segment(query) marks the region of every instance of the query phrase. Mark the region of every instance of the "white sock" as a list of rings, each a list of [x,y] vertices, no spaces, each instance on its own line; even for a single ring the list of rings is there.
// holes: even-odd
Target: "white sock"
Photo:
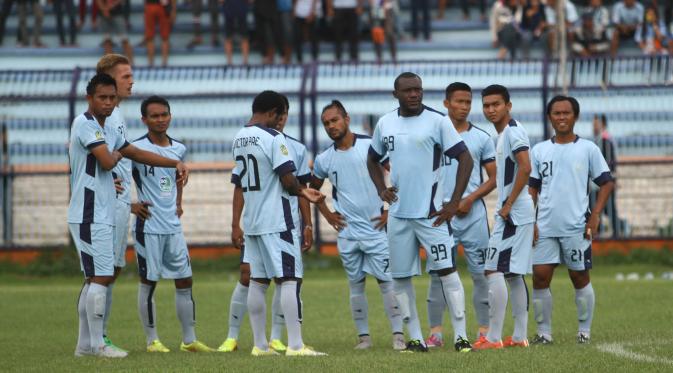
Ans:
[[[590,333],[595,303],[595,295],[591,282],[584,287],[584,288],[575,290],[575,300],[577,307],[579,326],[579,332],[590,336]]]
[[[510,297],[512,314],[514,321],[514,326],[512,338],[515,341],[520,342],[527,339],[528,307],[528,290],[523,276],[517,274],[517,276],[506,278],[510,288]]]
[[[91,351],[90,335],[87,317],[86,308],[86,302],[89,284],[85,282],[81,290],[79,297],[77,306],[79,323],[77,349],[81,351]]]
[[[365,291],[365,282],[364,279],[362,281],[354,283],[355,282],[349,282],[350,300],[351,313],[358,333],[358,336],[369,335],[368,322],[368,303]]]
[[[230,299],[229,318],[229,323],[228,338],[238,339],[240,328],[247,309],[248,287],[243,285],[238,281]]]
[[[100,348],[104,346],[103,335],[103,320],[105,311],[107,287],[96,283],[90,283],[86,300],[86,311],[89,330],[91,347],[93,352],[97,352]]]
[[[192,288],[175,289],[175,300],[176,312],[182,328],[183,343],[190,344],[196,340],[195,331],[195,303],[192,294]]]
[[[380,289],[383,299],[384,308],[387,316],[391,325],[392,333],[395,334],[403,334],[403,323],[402,318],[398,304],[394,294],[393,285],[389,280],[385,282],[380,282],[379,285]]]
[[[271,331],[270,340],[280,340],[282,336],[283,329],[285,325],[285,320],[281,305],[281,291],[278,284],[275,285],[274,291],[271,310],[272,314],[272,324]]]
[[[425,345],[417,312],[415,290],[414,290],[411,278],[396,279],[393,279],[394,292],[402,311],[402,315],[407,326],[410,340],[417,340],[421,342],[421,344]]]
[[[114,285],[114,283],[112,283],[107,286],[106,299],[106,305],[104,317],[103,322],[103,335],[107,337],[107,328],[109,317],[110,317],[112,301],[112,292]]]
[[[302,308],[300,294],[300,285],[295,281],[284,281],[281,286],[281,306],[285,319],[288,337],[288,347],[294,350],[298,350],[304,347],[301,331],[302,315]]]
[[[499,272],[495,272],[487,276],[489,288],[489,329],[487,335],[487,339],[491,342],[497,342],[502,340],[502,332],[504,321],[508,296],[507,288],[503,273]]]
[[[446,303],[443,296],[441,282],[439,276],[431,273],[427,299],[427,308],[428,320],[431,328],[443,325],[443,315],[446,307]]]
[[[138,290],[138,309],[139,315],[146,337],[146,342],[148,346],[153,341],[159,339],[156,327],[156,309],[153,296],[156,288],[156,283],[151,285],[140,283]]]
[[[457,272],[453,272],[445,276],[440,276],[442,290],[446,304],[447,304],[454,332],[454,342],[460,338],[467,339],[465,309],[465,298],[463,285]]]
[[[247,306],[254,340],[254,345],[260,349],[265,351],[268,350],[268,341],[266,338],[266,300],[265,296],[269,285],[261,283],[255,281],[251,281],[249,286],[247,302]]]
[[[472,298],[476,316],[479,327],[488,327],[489,321],[488,285],[488,281],[483,273],[472,273],[471,275],[473,282],[473,294]]]
[[[537,326],[537,334],[544,336],[550,340],[552,337],[552,318],[553,300],[551,292],[549,288],[543,289],[533,289],[533,297],[534,315]]]

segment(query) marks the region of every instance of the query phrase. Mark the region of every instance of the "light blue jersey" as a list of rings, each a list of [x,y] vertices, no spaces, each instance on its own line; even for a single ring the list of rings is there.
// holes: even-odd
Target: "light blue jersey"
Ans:
[[[243,189],[245,205],[243,213],[243,229],[247,235],[258,235],[290,231],[294,229],[289,196],[281,184],[280,177],[288,173],[296,171],[296,167],[292,159],[284,136],[279,132],[259,124],[247,125],[238,131],[232,144],[233,154],[236,164],[232,172],[231,182]]]
[[[136,217],[136,223],[133,230],[137,233],[162,234],[173,234],[182,232],[180,220],[176,213],[177,208],[176,204],[177,198],[176,169],[150,166],[133,161],[132,172],[135,183],[139,201],[150,202],[149,210],[152,217],[145,220]],[[139,148],[173,160],[183,161],[186,153],[186,146],[178,141],[169,137],[169,145],[165,147],[153,144],[148,135],[146,135],[134,141],[133,145]]]
[[[129,144],[122,136],[117,136],[114,130],[108,126],[102,127],[91,113],[87,112],[75,118],[72,125],[69,149],[69,162],[71,175],[70,179],[71,197],[68,212],[68,223],[83,224],[97,223],[101,224],[114,225],[116,193],[111,172],[103,169],[90,150],[101,145],[107,145],[110,151],[120,150]]]
[[[371,143],[371,137],[354,133],[353,146],[345,151],[337,149],[335,143],[317,156],[314,163],[314,176],[320,179],[329,179],[333,188],[332,195],[334,209],[345,218],[347,225],[338,233],[338,237],[357,241],[364,240],[386,239],[386,232],[376,229],[372,219],[381,215],[383,208],[383,204],[369,175],[367,167],[367,156]]]
[[[297,169],[293,172],[295,176],[301,184],[306,185],[310,180],[311,171],[308,165],[308,155],[306,146],[296,139],[284,134],[287,143],[290,156],[294,163]],[[301,226],[301,215],[299,210],[298,197],[296,196],[290,196],[290,202],[294,226],[299,230]]]
[[[132,174],[131,176],[132,162],[129,158],[122,158],[112,170],[113,178],[122,178],[122,186],[124,189],[121,193],[117,195],[117,199],[128,204],[131,204],[131,198],[130,191]],[[118,136],[122,137],[124,140],[128,140],[127,135],[127,126],[119,108],[116,106],[111,115],[106,120],[106,128],[108,126],[116,131]]]
[[[509,123],[498,136],[496,148],[496,162],[497,176],[496,181],[498,194],[497,211],[501,209],[505,201],[510,195],[519,166],[516,160],[516,154],[521,151],[528,151],[530,147],[529,138],[524,128],[512,118]],[[533,201],[529,193],[524,188],[512,205],[510,216],[513,223],[518,226],[534,222],[535,218]]]
[[[454,158],[463,151],[468,149],[448,118],[439,112],[425,106],[420,114],[412,117],[401,117],[399,109],[384,115],[379,119],[372,138],[370,153],[379,161],[386,153],[390,159],[392,185],[398,189],[398,201],[391,205],[389,214],[398,218],[428,218],[431,213],[437,211],[435,200],[438,195],[437,189],[440,179],[440,167],[443,155]]]
[[[478,189],[483,183],[482,166],[488,163],[495,161],[495,149],[493,141],[488,133],[470,123],[467,131],[460,133],[469,151],[473,161],[473,169],[471,173],[467,187],[462,197],[466,197]],[[442,176],[443,198],[444,203],[450,201],[455,188],[455,183],[458,167],[458,163],[445,156],[445,167],[442,168],[443,174]],[[467,227],[475,220],[484,218],[482,214],[474,214],[473,211],[477,209],[486,210],[481,199],[473,203],[470,213],[463,217],[455,216],[452,220],[452,226]]]
[[[569,237],[583,234],[589,213],[589,194],[591,181],[600,186],[613,179],[608,166],[598,147],[592,142],[581,138],[577,136],[574,142],[563,144],[556,143],[554,138],[540,143],[533,148],[531,157],[532,171],[530,176],[529,185],[538,190],[538,202],[537,221],[540,237]]]

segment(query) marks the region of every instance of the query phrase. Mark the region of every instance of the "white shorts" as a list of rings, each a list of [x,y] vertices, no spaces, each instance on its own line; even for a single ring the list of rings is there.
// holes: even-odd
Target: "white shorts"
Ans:
[[[483,220],[476,220],[466,227],[457,228],[456,225],[452,225],[454,240],[463,245],[465,255],[470,273],[483,273],[487,251],[489,246],[489,232],[488,221],[485,215]]]
[[[549,238],[539,238],[533,250],[533,265],[544,264],[558,264],[565,263],[568,269],[575,271],[584,271],[592,268],[591,241],[585,239],[583,234],[581,233],[576,236],[569,237]]]
[[[114,267],[125,267],[126,263],[125,256],[128,243],[128,231],[130,214],[131,208],[130,204],[118,200],[116,201],[115,216],[115,225],[113,241],[114,259]]]
[[[113,276],[114,272],[114,267],[113,250],[112,246],[113,240],[113,225],[92,223],[88,224],[82,224],[70,223],[69,228],[74,242],[80,258],[80,267],[86,278],[97,276]]]
[[[266,234],[260,235],[245,235],[245,251],[243,261],[250,264],[251,278],[263,278],[267,279],[276,278],[303,278],[303,264],[301,256],[301,250],[294,243],[297,239],[297,235],[290,231]]]
[[[343,238],[337,238],[337,248],[348,278],[350,282],[359,282],[369,274],[382,281],[391,281],[392,279],[389,268],[390,263],[387,238],[383,238],[370,240],[354,240]]]
[[[192,277],[191,263],[187,246],[182,232],[173,234],[157,234],[143,233],[139,234],[136,232],[136,242],[135,246],[138,265],[138,269],[140,277],[150,281],[157,281],[161,279],[180,279]]]
[[[489,248],[486,255],[485,270],[502,272],[506,274],[511,273],[524,275],[532,272],[532,244],[534,232],[534,223],[531,223],[517,226],[510,221],[505,221],[498,214],[495,219],[495,226],[489,242]]]
[[[419,251],[419,246],[423,246],[427,255],[426,271],[430,272],[455,267],[455,246],[453,238],[446,223],[438,227],[432,227],[435,218],[406,219],[389,216],[387,225],[388,243],[390,251],[390,270],[393,278],[402,278],[421,275]]]

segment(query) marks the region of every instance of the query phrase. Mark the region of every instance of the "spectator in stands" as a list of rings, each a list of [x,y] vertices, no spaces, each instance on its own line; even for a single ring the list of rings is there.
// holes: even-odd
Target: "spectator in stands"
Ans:
[[[55,13],[57,30],[59,36],[60,46],[75,46],[76,44],[77,29],[76,24],[76,15],[73,0],[48,0],[53,4],[53,8]],[[65,14],[69,21],[69,30],[70,42],[67,44],[66,34],[63,25],[63,20]]]
[[[419,32],[419,26],[418,21],[419,15],[418,13],[420,12],[422,16],[422,22],[421,26],[424,38],[428,42],[431,38],[431,25],[429,4],[429,0],[411,0],[411,13],[412,35],[413,39],[416,40],[418,36]]]
[[[610,45],[610,41],[607,36],[607,32],[604,28],[596,26],[594,22],[594,14],[589,12],[582,15],[582,22],[581,26],[576,26],[573,31],[571,41],[571,48],[573,53],[578,56],[585,57],[589,57],[603,55],[609,51]]]
[[[217,0],[191,0],[192,22],[194,33],[193,39],[188,43],[187,48],[191,49],[203,43],[201,20],[201,16],[203,8],[203,1],[207,1],[208,12],[210,16],[210,22],[211,44],[214,48],[220,46],[219,29],[219,4]],[[228,1],[238,2],[236,0],[218,0],[223,2],[226,8]]]
[[[294,27],[293,31],[294,39],[294,49],[298,63],[303,63],[303,42],[308,39],[310,44],[312,60],[317,62],[319,53],[319,43],[318,20],[322,14],[322,0],[295,0],[294,15]]]
[[[133,50],[130,44],[126,30],[124,15],[124,9],[125,5],[122,0],[96,0],[98,9],[101,13],[101,28],[104,34],[103,46],[106,55],[113,52],[114,40],[118,38],[123,46],[124,53],[131,62],[133,61]]]
[[[522,17],[523,9],[518,0],[497,0],[494,4],[491,15],[490,24],[490,30],[494,47],[499,47],[498,55],[498,59],[504,59],[509,51],[510,59],[515,59],[517,50],[521,42],[521,38],[520,25]]]
[[[374,45],[378,64],[381,63],[383,58],[383,44],[387,41],[389,45],[392,61],[396,61],[397,51],[395,28],[395,14],[398,7],[397,0],[370,0],[370,10],[371,30],[372,40]]]
[[[529,57],[530,48],[532,44],[541,40],[546,44],[546,26],[545,5],[539,0],[527,0],[523,10],[520,28],[522,39],[522,50],[524,59]]]
[[[283,57],[283,63],[289,64],[291,60],[292,52],[293,28],[293,0],[277,0],[276,4],[278,12],[278,16],[279,28],[282,34],[282,45],[279,46]]]
[[[247,20],[247,16],[249,9],[248,0],[225,0],[223,8],[225,23],[225,38],[224,47],[228,65],[233,65],[233,40],[235,35],[239,34],[242,59],[243,65],[248,65],[249,51],[249,40]]]
[[[77,26],[79,30],[84,26],[86,18],[87,8],[87,0],[79,0],[79,21]],[[96,0],[91,0],[91,26],[92,30],[97,30],[97,17],[99,9]]]
[[[337,62],[341,62],[342,50],[342,45],[345,37],[349,44],[349,54],[351,62],[358,62],[359,36],[359,17],[362,13],[362,7],[364,0],[327,0],[327,16],[332,19],[335,43],[335,56]]]
[[[545,14],[547,26],[548,40],[548,50],[550,51],[550,55],[554,56],[558,55],[557,45],[556,41],[559,34],[558,29],[556,9],[557,5],[557,0],[546,0]],[[566,34],[570,39],[570,35],[575,26],[579,21],[579,17],[576,6],[569,0],[565,0],[565,20]]]
[[[18,0],[18,13],[19,21],[18,38],[20,45],[25,46],[31,45],[31,37],[27,26],[28,12],[28,8],[32,8],[33,15],[32,32],[32,45],[36,47],[46,47],[41,41],[41,36],[43,17],[43,12],[41,4],[39,0]]]
[[[610,28],[610,13],[607,7],[604,6],[602,0],[590,0],[587,10],[593,17],[593,27],[597,29],[602,29],[606,31]]]
[[[614,31],[612,37],[611,50],[611,54],[613,57],[617,55],[618,48],[621,40],[633,39],[639,24],[641,23],[644,16],[644,8],[640,3],[635,0],[623,0],[613,5],[612,22],[614,27]]]
[[[654,55],[667,54],[673,43],[667,32],[667,28],[663,20],[659,16],[658,11],[656,6],[650,5],[645,9],[643,20],[636,30],[635,35],[635,40],[645,55]]]
[[[594,139],[607,163],[612,175],[616,180],[617,172],[616,174],[617,161],[616,148],[615,143],[607,129],[608,125],[606,114],[595,114],[593,120],[593,127]],[[617,188],[615,187],[606,204],[604,212],[608,215],[612,231],[613,237],[619,237],[621,230],[621,226],[616,207],[616,196]],[[595,199],[595,190],[592,194],[592,206]],[[604,229],[602,223],[599,232]]]
[[[170,46],[170,38],[171,28],[176,18],[176,0],[169,0],[166,6],[165,0],[145,0],[144,12],[145,26],[145,39],[147,50],[148,62],[149,66],[154,66],[155,48],[154,40],[157,26],[159,27],[159,32],[161,40],[161,46],[162,66],[166,67],[168,63],[168,58]]]
[[[282,39],[282,32],[280,29],[280,24],[276,0],[254,0],[253,7],[253,11],[255,19],[255,32],[258,36],[263,58],[263,63],[271,65],[274,61],[274,56],[277,45],[279,49],[285,43]]]

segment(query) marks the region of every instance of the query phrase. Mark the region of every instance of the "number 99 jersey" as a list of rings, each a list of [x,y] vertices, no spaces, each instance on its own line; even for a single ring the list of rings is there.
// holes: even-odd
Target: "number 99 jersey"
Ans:
[[[295,171],[296,167],[290,155],[285,137],[279,132],[259,124],[251,124],[244,127],[235,135],[232,148],[235,166],[232,172],[231,182],[243,190],[245,205],[243,215],[243,229],[247,235],[258,235],[288,231],[294,228],[291,211],[289,195],[282,186],[280,179],[284,175]]]

